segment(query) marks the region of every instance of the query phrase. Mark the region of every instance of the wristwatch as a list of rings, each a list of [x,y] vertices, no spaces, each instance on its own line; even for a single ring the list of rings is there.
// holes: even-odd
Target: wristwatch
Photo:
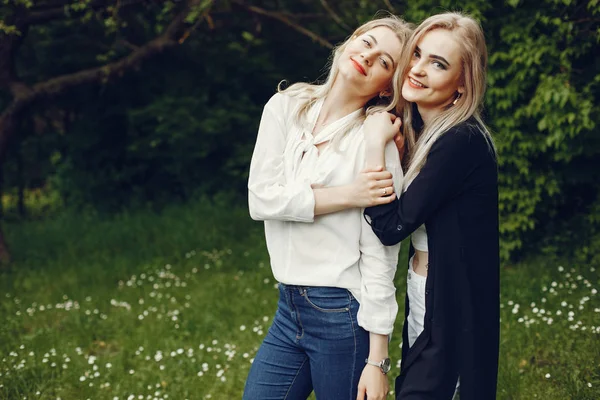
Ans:
[[[391,362],[390,358],[386,358],[380,362],[377,362],[371,361],[367,358],[366,360],[365,358],[365,363],[371,365],[379,367],[382,373],[386,374],[390,371],[391,367]]]

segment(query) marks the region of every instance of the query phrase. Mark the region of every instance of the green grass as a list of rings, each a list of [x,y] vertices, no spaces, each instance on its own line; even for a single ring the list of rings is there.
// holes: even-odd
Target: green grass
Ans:
[[[0,399],[239,399],[251,361],[272,319],[278,295],[269,267],[262,226],[248,218],[246,209],[201,201],[183,206],[174,206],[158,213],[148,210],[108,217],[90,214],[62,214],[46,220],[3,224],[14,256],[13,270],[0,274]],[[596,290],[599,285],[598,266],[561,264],[535,258],[522,264],[502,267],[502,336],[498,399],[600,399],[600,303]],[[390,351],[395,365],[400,358],[401,322],[399,318]],[[397,275],[398,299],[403,310],[405,275],[402,271]],[[400,264],[405,266],[407,246],[403,246]],[[396,366],[390,378],[399,373]]]

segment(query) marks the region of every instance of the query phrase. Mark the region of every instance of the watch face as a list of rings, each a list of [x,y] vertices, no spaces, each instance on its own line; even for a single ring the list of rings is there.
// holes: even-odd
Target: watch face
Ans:
[[[384,373],[390,372],[389,371],[391,367],[391,362],[390,358],[387,358],[382,361],[381,367]]]

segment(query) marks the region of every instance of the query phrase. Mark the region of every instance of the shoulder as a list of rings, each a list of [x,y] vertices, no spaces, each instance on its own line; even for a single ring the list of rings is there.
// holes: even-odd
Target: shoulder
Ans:
[[[443,147],[456,152],[469,152],[474,151],[477,149],[484,149],[493,150],[493,145],[487,136],[483,127],[473,118],[449,128],[436,142],[433,146],[438,147]]]
[[[265,109],[278,109],[285,108],[289,103],[292,98],[290,96],[280,92],[276,92],[276,93],[272,95],[265,105]]]
[[[264,108],[264,109],[269,111],[273,113],[277,116],[282,116],[286,115],[289,116],[303,103],[308,101],[300,96],[295,95],[282,92],[277,92],[269,99]]]

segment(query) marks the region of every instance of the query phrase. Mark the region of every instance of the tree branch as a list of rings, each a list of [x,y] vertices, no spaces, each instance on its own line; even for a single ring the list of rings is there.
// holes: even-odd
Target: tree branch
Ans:
[[[334,46],[327,40],[313,32],[297,24],[284,15],[278,12],[269,11],[255,6],[248,5],[240,1],[234,1],[234,3],[244,8],[253,13],[266,16],[277,20],[284,23],[288,26],[304,35],[309,37],[320,45],[329,49],[333,49]]]
[[[46,96],[54,96],[72,87],[87,83],[106,81],[138,65],[143,61],[154,56],[169,47],[175,46],[179,44],[180,35],[185,27],[185,19],[190,7],[186,7],[183,11],[176,15],[172,21],[162,34],[144,45],[136,48],[131,54],[119,60],[100,67],[97,67],[53,78],[47,81],[34,85],[33,91],[39,95]],[[189,3],[196,3],[200,0],[194,0]]]
[[[21,112],[34,102],[42,98],[48,98],[56,96],[75,86],[96,82],[106,82],[115,77],[120,76],[126,71],[133,68],[142,62],[160,53],[169,47],[178,46],[180,36],[184,30],[186,24],[185,19],[192,7],[197,5],[201,0],[190,0],[174,18],[162,34],[136,49],[129,55],[117,61],[101,66],[53,78],[30,87],[20,82],[12,80],[5,81],[5,86],[9,87],[13,96],[12,102],[5,108],[0,116],[0,165],[5,155],[8,141],[15,132],[16,123]]]
[[[52,8],[47,7],[42,9],[35,8],[29,12],[25,22],[29,25],[39,25],[54,20],[64,18],[68,18],[69,14],[65,10],[65,5],[70,4],[66,1],[63,5],[57,4]],[[94,0],[85,10],[79,11],[72,11],[72,15],[79,15],[90,9],[96,11],[105,9],[111,6],[118,6],[121,8],[132,5],[136,5],[145,1],[143,0],[132,0],[117,2],[119,1],[103,0]]]
[[[394,14],[396,13],[395,8],[394,8],[389,0],[383,0],[385,5],[392,14]]]
[[[349,34],[352,29],[335,13],[335,12],[329,5],[326,0],[320,0],[320,1],[322,5],[329,14],[334,21],[341,27],[345,29]]]

